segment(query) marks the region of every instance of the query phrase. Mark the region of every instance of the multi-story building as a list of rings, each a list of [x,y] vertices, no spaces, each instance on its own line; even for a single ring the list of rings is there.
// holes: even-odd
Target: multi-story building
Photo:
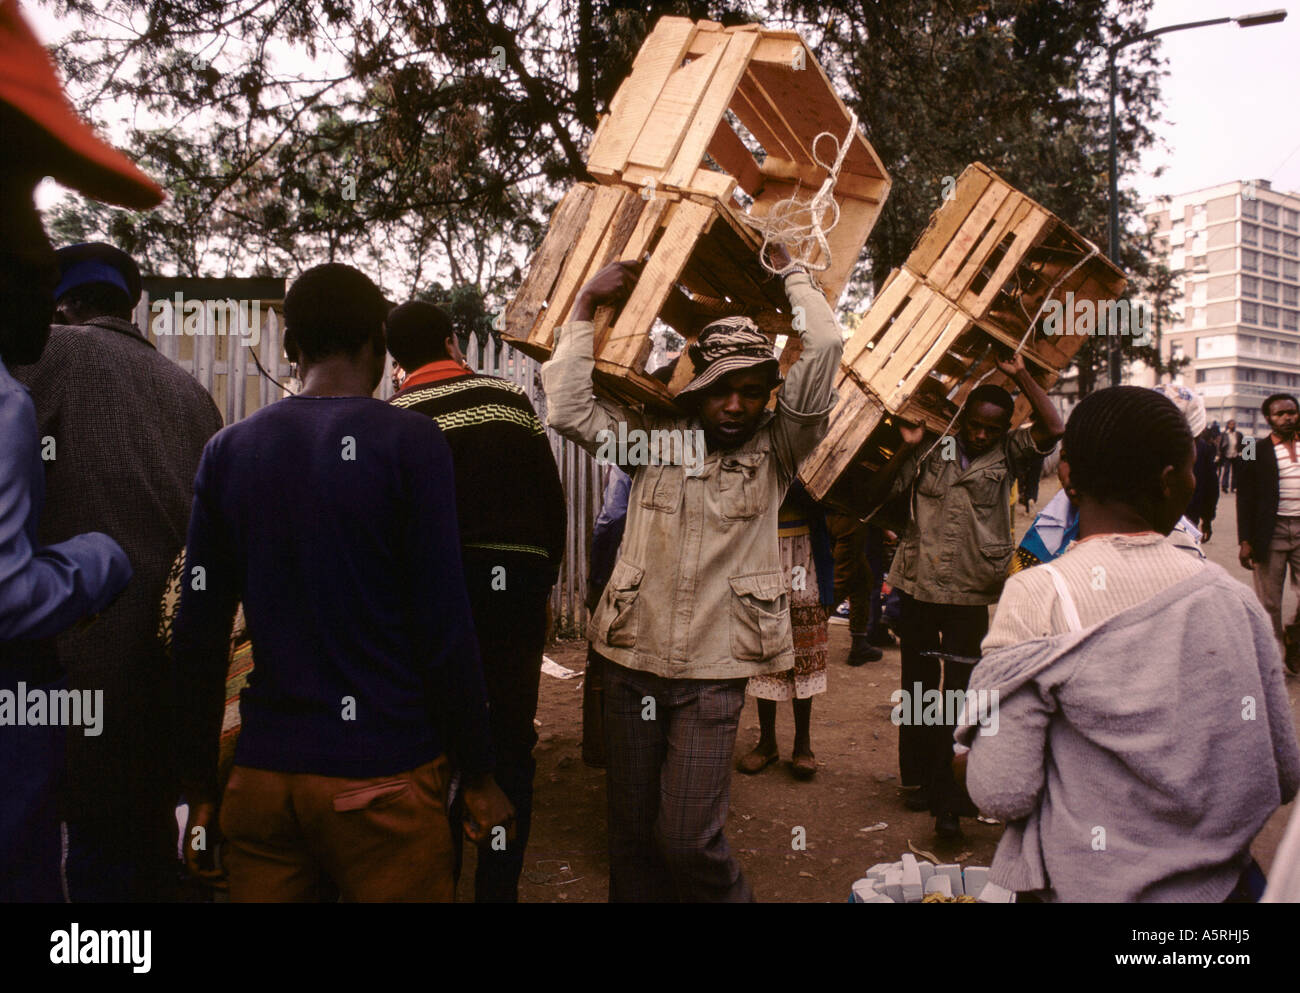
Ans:
[[[1242,431],[1262,433],[1267,428],[1258,406],[1268,394],[1300,391],[1300,194],[1275,192],[1265,179],[1232,182],[1155,201],[1144,212],[1158,244],[1175,276],[1174,324],[1160,335],[1163,358],[1191,359],[1174,380],[1192,387],[1204,397],[1210,418],[1221,425],[1232,418]]]

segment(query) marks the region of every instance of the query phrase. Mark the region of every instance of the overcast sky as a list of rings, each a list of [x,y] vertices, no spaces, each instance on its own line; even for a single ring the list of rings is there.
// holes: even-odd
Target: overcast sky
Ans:
[[[1282,8],[1289,10],[1286,22],[1248,28],[1225,24],[1172,33],[1161,38],[1168,74],[1162,82],[1165,121],[1157,129],[1169,148],[1151,157],[1151,166],[1166,165],[1163,177],[1134,177],[1135,185],[1148,198],[1163,194],[1174,195],[1237,179],[1262,178],[1271,180],[1274,189],[1300,193],[1300,115],[1295,107],[1300,88],[1300,0],[1287,4],[1286,0],[1156,0],[1148,20],[1149,28]]]
[[[1231,24],[1194,29],[1165,36],[1160,40],[1168,71],[1162,85],[1165,118],[1156,131],[1169,147],[1150,155],[1149,170],[1163,164],[1167,171],[1158,180],[1147,174],[1130,178],[1145,198],[1182,193],[1236,179],[1267,178],[1276,189],[1300,193],[1300,116],[1295,105],[1300,89],[1300,0],[1292,0],[1295,8],[1284,23],[1243,29]],[[1285,6],[1287,0],[1156,0],[1148,22],[1152,28],[1190,21],[1245,14]],[[46,8],[24,4],[39,37],[47,43],[64,35],[72,27]],[[41,190],[42,206],[57,193]]]

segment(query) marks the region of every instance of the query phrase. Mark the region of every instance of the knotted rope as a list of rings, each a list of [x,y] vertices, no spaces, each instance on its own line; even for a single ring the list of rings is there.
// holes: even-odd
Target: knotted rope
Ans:
[[[824,131],[817,135],[812,144],[812,156],[817,165],[829,172],[818,191],[807,202],[798,198],[798,185],[794,195],[777,202],[765,216],[756,218],[743,213],[740,218],[764,236],[759,258],[765,270],[779,277],[797,269],[825,271],[832,261],[826,236],[839,223],[840,209],[832,193],[839,173],[856,132],[858,121],[856,113],[850,111],[849,129],[842,143],[832,132]],[[791,257],[791,264],[778,268],[767,260],[767,247],[773,242],[785,245]],[[824,162],[817,154],[818,143],[824,138],[829,139],[837,149],[832,163]],[[819,249],[821,261],[815,264],[806,260],[811,254],[811,242]],[[828,213],[831,217],[830,224],[825,223]]]

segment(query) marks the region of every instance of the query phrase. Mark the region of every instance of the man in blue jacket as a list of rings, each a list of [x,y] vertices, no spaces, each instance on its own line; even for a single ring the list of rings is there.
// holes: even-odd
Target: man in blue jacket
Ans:
[[[36,180],[47,174],[88,195],[137,209],[153,206],[163,198],[160,190],[116,151],[101,142],[66,102],[47,54],[20,15],[16,1],[0,3],[0,133],[6,137],[0,163],[0,302],[4,305],[0,326],[0,901],[59,901],[59,793],[67,728],[52,722],[51,703],[64,688],[52,637],[107,606],[131,578],[131,566],[121,548],[105,534],[81,534],[42,548],[37,533],[44,496],[44,445],[37,433],[34,406],[26,390],[9,374],[8,365],[36,361],[46,346],[59,268],[32,200]]]

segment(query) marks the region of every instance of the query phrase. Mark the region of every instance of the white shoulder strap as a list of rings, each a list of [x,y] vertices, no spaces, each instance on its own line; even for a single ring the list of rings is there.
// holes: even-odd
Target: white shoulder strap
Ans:
[[[1057,569],[1050,564],[1045,564],[1041,566],[1050,574],[1060,602],[1067,626],[1070,631],[1080,631],[1082,627],[1075,603],[1062,576]]]

